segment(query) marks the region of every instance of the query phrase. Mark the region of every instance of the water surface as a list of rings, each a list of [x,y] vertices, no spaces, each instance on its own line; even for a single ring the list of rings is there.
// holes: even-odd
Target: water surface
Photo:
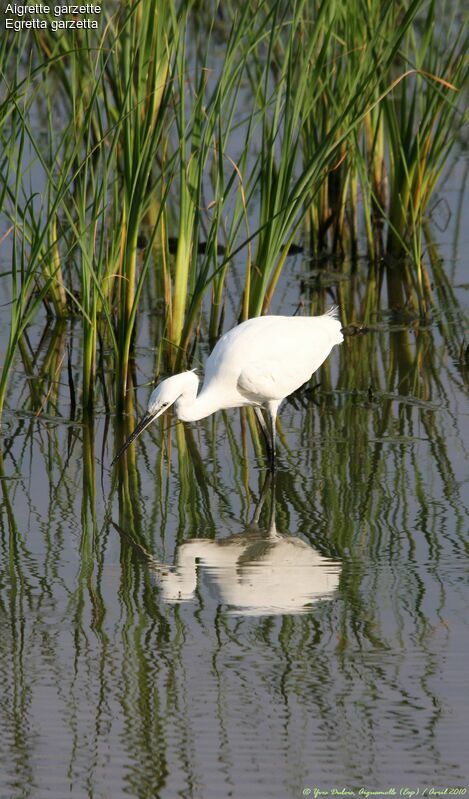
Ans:
[[[0,531],[1,560],[0,673],[0,795],[7,797],[183,797],[296,798],[308,787],[385,790],[391,786],[464,786],[467,782],[468,668],[466,458],[467,409],[461,372],[434,322],[427,330],[396,324],[384,314],[375,332],[350,338],[334,353],[317,389],[307,389],[282,407],[279,463],[273,513],[272,486],[265,486],[265,460],[250,413],[231,411],[185,427],[170,420],[153,425],[114,478],[108,469],[119,432],[103,412],[92,423],[29,413],[21,381],[17,412],[7,413],[2,460]],[[346,376],[353,363],[355,379]]]

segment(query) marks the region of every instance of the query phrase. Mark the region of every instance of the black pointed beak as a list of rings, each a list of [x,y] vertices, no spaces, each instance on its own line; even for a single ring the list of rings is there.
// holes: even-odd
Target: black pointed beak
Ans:
[[[111,469],[115,463],[119,460],[122,455],[127,449],[136,439],[153,421],[159,414],[153,414],[146,413],[143,417],[139,422],[133,432],[125,442],[116,455],[111,463]]]

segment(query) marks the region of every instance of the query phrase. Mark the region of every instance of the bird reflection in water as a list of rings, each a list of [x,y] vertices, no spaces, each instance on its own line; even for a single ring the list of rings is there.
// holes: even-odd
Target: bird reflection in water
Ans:
[[[275,484],[268,475],[252,521],[245,531],[222,539],[193,539],[182,544],[177,548],[175,565],[171,567],[157,560],[141,546],[130,539],[131,543],[145,559],[160,588],[163,600],[169,603],[183,603],[193,600],[203,574],[220,603],[239,615],[267,615],[308,612],[316,601],[332,597],[338,587],[341,568],[339,563],[321,555],[313,546],[294,536],[277,532],[275,520]],[[258,521],[270,483],[272,488],[270,523],[268,529],[260,528]],[[130,538],[118,526],[114,525],[121,535]]]

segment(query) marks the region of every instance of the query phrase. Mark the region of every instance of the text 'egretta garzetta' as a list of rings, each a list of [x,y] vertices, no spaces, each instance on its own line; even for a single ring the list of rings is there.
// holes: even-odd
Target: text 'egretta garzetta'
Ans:
[[[202,389],[198,392],[199,380],[194,371],[186,371],[163,380],[151,394],[146,413],[113,460],[112,466],[133,441],[156,419],[174,404],[177,418],[184,422],[198,421],[219,410],[247,406],[254,406],[267,443],[271,467],[274,468],[276,440],[275,429],[277,412],[282,400],[306,383],[327,357],[334,345],[342,343],[341,324],[337,317],[337,309],[332,308],[325,315],[310,317],[264,316],[247,320],[223,335],[214,348],[207,361]],[[265,408],[270,416],[270,435],[260,409]]]

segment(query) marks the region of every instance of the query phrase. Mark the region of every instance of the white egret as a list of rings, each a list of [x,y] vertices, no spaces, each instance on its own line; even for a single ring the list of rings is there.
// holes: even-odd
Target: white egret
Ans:
[[[272,469],[275,463],[275,429],[277,412],[282,401],[306,382],[325,360],[334,346],[342,342],[341,324],[337,317],[337,308],[331,308],[325,315],[310,317],[264,316],[250,319],[240,324],[222,336],[215,346],[206,363],[205,377],[201,391],[198,393],[199,380],[194,371],[186,371],[168,378],[161,382],[150,396],[147,412],[117,454],[111,465],[115,463],[132,442],[155,420],[174,404],[176,417],[183,422],[197,421],[219,410],[253,405],[266,440]],[[270,419],[270,437],[260,408],[267,409]]]

